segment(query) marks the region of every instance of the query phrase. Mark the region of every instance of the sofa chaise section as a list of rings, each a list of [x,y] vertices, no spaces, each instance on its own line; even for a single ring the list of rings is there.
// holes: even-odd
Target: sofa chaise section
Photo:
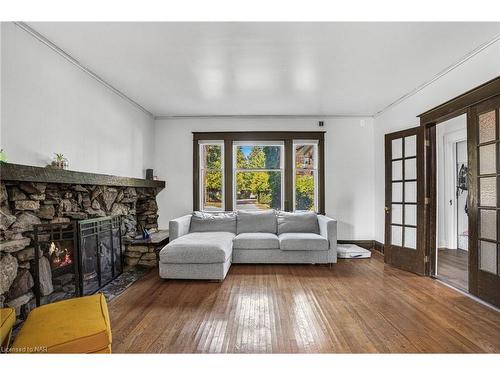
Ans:
[[[192,279],[215,280],[223,280],[229,269],[231,264],[233,240],[235,233],[223,231],[205,231],[204,227],[198,227],[199,232],[190,232],[191,228],[192,215],[187,215],[170,221],[171,235],[172,241],[161,250],[159,257],[159,269],[160,277],[168,279]],[[213,228],[223,230],[232,230],[233,225],[230,222],[234,219],[229,219],[224,222],[213,223]]]

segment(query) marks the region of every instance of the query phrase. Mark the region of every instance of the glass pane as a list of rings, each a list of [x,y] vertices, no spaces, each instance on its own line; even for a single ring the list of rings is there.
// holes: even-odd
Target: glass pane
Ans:
[[[401,180],[403,179],[402,168],[402,161],[393,161],[392,164],[392,180]]]
[[[315,211],[315,183],[314,172],[309,170],[302,170],[296,172],[295,181],[295,209],[300,210]]]
[[[401,202],[403,201],[402,192],[402,183],[400,182],[396,183],[392,183],[392,201],[395,202]]]
[[[416,158],[411,158],[413,159],[409,159],[405,160],[405,173],[404,171],[405,177],[404,175],[405,180],[416,179]]]
[[[492,174],[496,173],[496,144],[492,144],[488,145],[479,147],[479,155],[480,173],[481,175],[486,174]]]
[[[495,140],[496,138],[496,127],[495,110],[487,113],[481,114],[479,117],[479,142],[482,143]]]
[[[402,204],[393,204],[392,207],[392,223],[397,224],[402,224]]]
[[[417,206],[415,205],[405,205],[405,224],[410,225],[417,225]]]
[[[222,145],[202,145],[202,160],[204,164],[204,169],[222,169]]]
[[[119,229],[117,229],[119,228],[113,229],[113,248],[115,253],[114,257],[114,261],[115,275],[121,274],[122,270],[122,262],[119,260],[121,259],[120,242]]]
[[[405,202],[407,202],[416,203],[417,199],[417,193],[416,186],[416,182],[405,182]]]
[[[404,247],[414,249],[416,249],[416,228],[406,227],[404,228],[405,232],[405,241]]]
[[[222,171],[203,171],[202,182],[202,211],[219,211],[223,210],[223,204],[222,206],[223,198],[223,176]]]
[[[392,159],[402,158],[402,143],[403,139],[401,138],[396,139],[392,140]]]
[[[82,238],[82,245],[80,251],[82,252],[81,257],[82,257],[81,268],[82,275],[83,281],[83,289],[82,293],[85,295],[89,295],[95,293],[99,288],[99,284],[97,271],[97,256],[98,252],[97,239],[97,235],[93,235]]]
[[[295,161],[296,169],[315,169],[315,153],[316,145],[295,145]]]
[[[257,171],[252,172],[237,172],[235,177],[236,179],[236,205],[235,209],[241,209],[254,210],[274,208],[275,209],[281,209],[281,171]],[[307,200],[304,204],[306,207]]]
[[[281,165],[281,150],[282,146],[246,145],[237,146],[236,165],[237,169],[280,169]]]
[[[496,210],[485,210],[483,208],[480,212],[480,238],[490,239],[496,241],[497,239],[497,214]]]
[[[496,207],[496,200],[497,202],[496,193],[496,177],[489,177],[487,178],[480,178],[480,206],[485,206]]]
[[[484,271],[496,274],[497,272],[497,247],[496,243],[493,243],[484,241],[480,241],[479,264],[479,268]]]
[[[408,137],[405,137],[405,155],[403,156],[407,157],[416,156],[416,135]]]
[[[99,238],[100,242],[99,247],[99,259],[100,263],[101,279],[101,286],[106,284],[113,279],[113,270],[112,247],[112,241],[111,232],[105,231],[100,233]]]
[[[394,245],[398,246],[402,246],[402,230],[403,228],[399,226],[391,226],[391,244]]]

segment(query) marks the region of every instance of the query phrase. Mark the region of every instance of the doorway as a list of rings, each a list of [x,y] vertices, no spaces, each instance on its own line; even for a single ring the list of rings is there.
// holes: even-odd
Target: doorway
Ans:
[[[469,264],[468,241],[468,178],[467,131],[467,119],[465,114],[441,123],[437,128],[436,134],[437,162],[437,228],[436,245],[437,249],[433,276],[457,288],[468,291],[468,276]]]
[[[425,166],[425,197],[424,222],[425,254],[431,258],[429,275],[439,275],[436,258],[438,258],[438,212],[437,149],[439,145],[436,139],[436,132],[449,120],[465,115],[467,126],[467,173],[468,253],[468,292],[488,303],[500,308],[500,76],[483,84],[420,115],[420,123],[425,132],[424,142]]]

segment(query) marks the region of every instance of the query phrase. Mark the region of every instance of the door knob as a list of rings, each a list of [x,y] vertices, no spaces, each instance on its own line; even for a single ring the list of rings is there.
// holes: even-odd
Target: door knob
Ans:
[[[385,208],[384,206],[384,209],[385,213],[389,213],[390,209],[390,208],[386,206]]]

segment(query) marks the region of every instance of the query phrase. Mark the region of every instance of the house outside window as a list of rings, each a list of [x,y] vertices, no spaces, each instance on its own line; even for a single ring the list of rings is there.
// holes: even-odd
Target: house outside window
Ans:
[[[297,140],[293,142],[294,156],[294,211],[317,211],[318,205],[318,141]]]

